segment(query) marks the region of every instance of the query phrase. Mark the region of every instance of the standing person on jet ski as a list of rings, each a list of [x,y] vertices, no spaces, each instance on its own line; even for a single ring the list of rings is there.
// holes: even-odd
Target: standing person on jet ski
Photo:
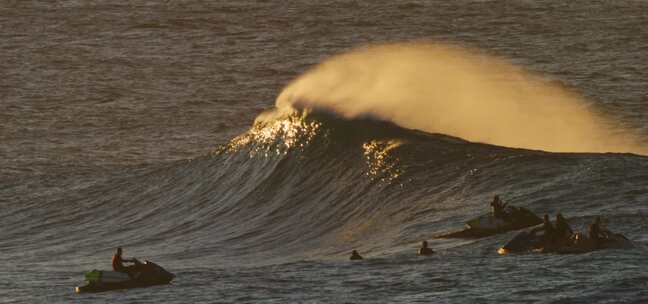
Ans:
[[[125,273],[131,276],[131,274],[139,262],[135,259],[126,259],[122,258],[122,248],[118,247],[115,255],[113,255],[112,260],[112,266],[114,271],[119,272]],[[134,263],[135,265],[128,266],[124,266],[123,263],[124,262]]]
[[[500,198],[499,195],[495,195],[492,202],[490,204],[493,215],[495,218],[499,218],[503,219],[504,217],[504,210],[506,206],[506,203],[503,203]]]

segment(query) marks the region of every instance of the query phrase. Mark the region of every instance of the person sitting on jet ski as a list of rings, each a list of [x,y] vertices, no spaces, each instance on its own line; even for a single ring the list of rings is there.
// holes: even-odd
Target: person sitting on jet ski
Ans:
[[[555,228],[555,236],[559,241],[567,240],[572,236],[573,232],[571,228],[563,216],[559,213],[556,215]]]
[[[134,259],[126,259],[122,258],[122,248],[118,247],[115,255],[113,255],[112,260],[112,266],[114,271],[128,274],[130,276],[135,269],[139,261],[133,258]],[[124,266],[123,263],[125,262],[134,263],[135,265],[128,266]]]
[[[495,195],[492,202],[490,204],[494,218],[503,218],[504,216],[504,212],[503,212],[507,204],[502,202],[499,196],[500,195]]]
[[[590,224],[588,233],[589,239],[593,241],[596,246],[601,238],[600,236],[601,230],[601,221],[600,216],[597,216],[594,222],[595,223]]]
[[[421,246],[419,249],[417,254],[421,256],[431,255],[435,252],[433,250],[428,247],[428,245],[427,241],[422,241]]]

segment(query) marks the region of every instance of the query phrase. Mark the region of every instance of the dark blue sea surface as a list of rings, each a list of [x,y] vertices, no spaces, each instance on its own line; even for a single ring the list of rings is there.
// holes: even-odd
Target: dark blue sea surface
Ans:
[[[369,118],[346,119],[339,115],[306,110],[255,120],[263,111],[273,111],[275,100],[285,85],[326,58],[362,45],[420,40],[444,42],[480,50],[526,68],[581,94],[593,111],[609,118],[610,128],[628,131],[648,146],[648,3],[644,1],[374,1],[368,2],[138,1],[10,1],[0,4],[0,298],[0,303],[561,303],[648,303],[648,157],[629,153],[555,153],[470,142],[447,134],[432,134]],[[463,228],[465,221],[488,211],[488,202],[496,193],[512,205],[525,207],[540,215],[561,212],[575,229],[583,230],[600,214],[611,230],[624,234],[636,244],[635,249],[598,251],[582,254],[529,254],[500,256],[496,252],[515,232],[475,240],[433,239],[435,235]],[[92,294],[75,294],[74,287],[83,284],[85,271],[110,268],[110,259],[116,247],[123,246],[126,256],[154,261],[177,275],[170,285]],[[436,255],[424,259],[414,254],[421,240],[428,240]],[[348,253],[356,248],[366,260],[349,263]]]

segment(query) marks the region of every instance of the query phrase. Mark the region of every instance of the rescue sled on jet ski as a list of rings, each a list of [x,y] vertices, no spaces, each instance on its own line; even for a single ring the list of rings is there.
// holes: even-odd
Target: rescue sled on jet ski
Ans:
[[[482,215],[467,222],[465,229],[436,236],[436,238],[478,238],[485,237],[497,234],[526,228],[538,225],[542,223],[542,219],[526,208],[511,206],[510,205],[505,207],[500,217],[496,217],[491,213]]]
[[[528,253],[532,252],[545,253],[572,254],[586,253],[597,250],[606,249],[625,249],[634,247],[634,243],[621,234],[612,232],[606,229],[600,232],[598,239],[594,241],[590,239],[585,235],[581,233],[574,233],[568,238],[555,244],[545,245],[544,227],[538,227],[527,231],[522,231],[498,250],[498,253],[502,255],[510,253]]]
[[[167,284],[171,282],[175,276],[160,266],[150,261],[145,261],[144,263],[136,262],[137,267],[132,272],[128,274],[122,272],[94,270],[85,274],[86,281],[86,285],[74,288],[77,293],[96,292],[100,292],[112,290],[144,287]]]

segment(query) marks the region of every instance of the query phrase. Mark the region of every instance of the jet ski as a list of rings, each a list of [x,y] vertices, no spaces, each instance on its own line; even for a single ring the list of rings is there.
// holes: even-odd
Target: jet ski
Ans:
[[[528,231],[523,231],[519,233],[512,239],[503,246],[498,249],[498,253],[502,255],[509,253],[516,253],[538,251],[542,250],[544,247],[544,227],[537,227]]]
[[[570,237],[551,246],[545,246],[544,241],[544,227],[538,227],[528,231],[521,232],[503,246],[498,249],[498,253],[502,255],[509,253],[523,253],[534,252],[547,253],[570,254],[584,253],[604,249],[617,249],[630,248],[634,247],[634,243],[621,234],[614,233],[606,229],[600,233],[598,242],[591,240],[581,233],[574,233]]]
[[[437,238],[478,238],[485,237],[501,233],[535,226],[542,223],[542,219],[527,209],[522,207],[506,206],[503,211],[501,217],[497,218],[491,213],[482,215],[467,222],[465,229],[448,233],[441,235],[435,237]]]
[[[143,287],[166,284],[170,283],[175,276],[160,266],[147,260],[143,263],[136,261],[134,269],[129,274],[121,272],[93,270],[85,274],[86,281],[86,285],[74,288],[77,293],[96,292],[100,292],[119,289],[123,289]]]

